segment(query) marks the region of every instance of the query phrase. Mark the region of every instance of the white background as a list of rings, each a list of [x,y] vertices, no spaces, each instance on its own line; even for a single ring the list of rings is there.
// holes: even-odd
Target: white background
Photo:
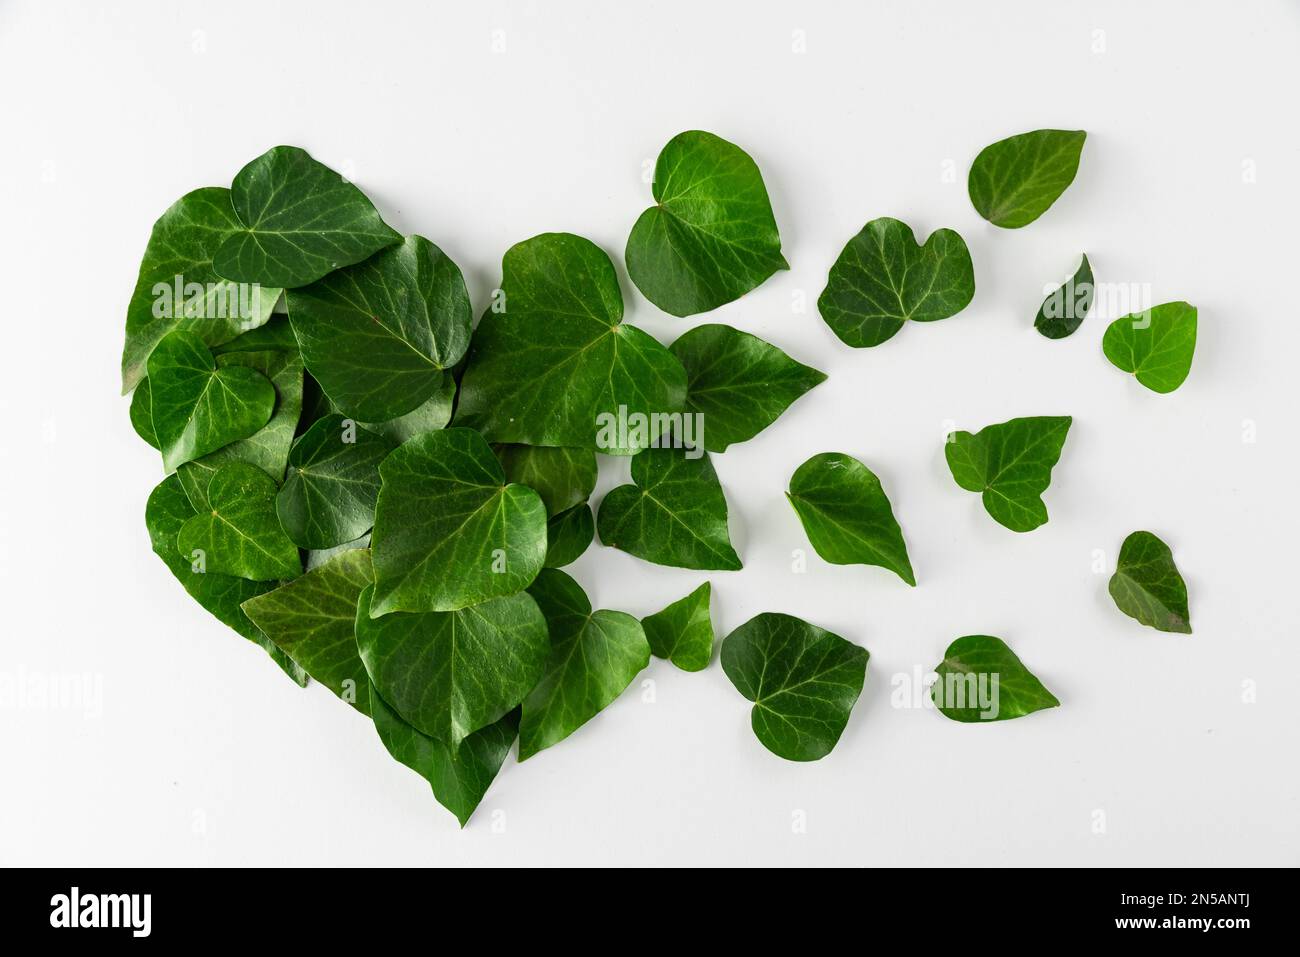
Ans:
[[[87,674],[102,685],[102,708],[51,708],[11,694],[0,714],[0,862],[18,864],[1295,864],[1299,860],[1296,681],[1296,247],[1300,12],[1294,3],[548,3],[158,3],[0,3],[0,268],[5,276],[0,495],[4,618],[0,672],[29,683]],[[790,764],[766,752],[749,729],[748,707],[717,666],[689,675],[657,659],[619,700],[566,741],[519,766],[512,757],[464,832],[418,777],[388,757],[369,724],[319,686],[299,691],[254,648],[195,606],[150,550],[141,515],[160,463],[131,430],[118,376],[124,312],[153,219],[190,188],[227,184],[242,164],[276,143],[299,144],[364,187],[393,226],[430,237],[460,264],[481,310],[508,245],[549,229],[582,233],[612,253],[624,282],[628,318],[668,342],[695,323],[726,322],[764,337],[830,376],[761,436],[716,458],[744,571],[712,574],[719,636],[765,609],[796,614],[866,646],[872,654],[865,691],[835,752],[817,764]],[[658,312],[626,281],[621,252],[630,226],[650,200],[645,172],[669,137],[690,127],[713,131],[748,149],[763,170],[791,269],[717,312],[683,321]],[[852,350],[835,339],[814,308],[831,261],[869,218],[902,217],[922,236],[947,225],[964,235],[976,264],[977,297],[957,318],[907,327],[879,349]],[[1200,307],[1200,335],[1190,379],[1172,396],[1148,392],[1102,357],[1103,311],[1067,340],[1049,342],[1030,328],[1045,285],[1063,280],[1086,250],[1101,283],[1146,283],[1155,302],[1185,298]],[[874,567],[829,567],[813,554],[782,492],[798,464],[827,449],[854,454],[880,474],[908,540],[918,588]],[[1047,496],[1051,523],[1023,536],[1002,529],[946,473],[942,434],[1035,413],[1076,418]],[[928,710],[891,707],[891,676],[934,666],[951,640],[971,632],[1002,636],[1061,699],[1062,708],[991,726],[960,726]],[[1007,135],[1046,126],[1089,131],[1077,181],[1041,221],[1003,231],[981,221],[968,202],[964,177],[978,149]],[[1105,588],[1121,540],[1141,527],[1169,542],[1190,588],[1194,636],[1169,636],[1141,627],[1115,610]],[[595,546],[571,569],[598,605],[646,615],[706,578]],[[627,479],[627,462],[604,459],[599,493]],[[791,572],[795,549],[809,552],[806,574]]]

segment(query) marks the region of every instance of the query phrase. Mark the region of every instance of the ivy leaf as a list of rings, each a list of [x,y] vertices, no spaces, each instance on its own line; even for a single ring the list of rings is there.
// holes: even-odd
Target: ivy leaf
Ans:
[[[290,453],[288,474],[276,498],[276,513],[288,537],[301,548],[324,549],[357,539],[373,526],[375,506],[380,486],[379,465],[394,447],[389,441],[336,414],[331,414],[319,420],[295,442]]]
[[[676,135],[662,150],[656,163],[652,192],[656,204],[643,212],[632,229],[625,252],[629,276],[645,297],[665,312],[681,317],[709,311],[741,297],[778,271],[790,268],[781,253],[779,234],[761,173],[751,157],[737,146],[708,132],[689,131]]]
[[[726,499],[708,456],[701,452],[693,459],[687,451],[668,448],[653,448],[642,452],[631,461],[631,476],[634,484],[620,486],[610,491],[600,504],[597,516],[597,529],[601,542],[653,563],[686,568],[736,570],[743,566],[729,540]]]
[[[306,550],[304,557],[305,570],[310,571],[323,565],[346,552],[361,549],[369,549],[371,535],[367,533],[354,540],[327,549],[313,550]]]
[[[1094,277],[1087,255],[1083,254],[1078,270],[1072,278],[1045,298],[1035,319],[1034,326],[1042,335],[1050,339],[1059,339],[1067,337],[1075,332],[1090,310],[1094,296]]]
[[[999,638],[982,635],[970,635],[958,639],[951,644],[936,669],[937,679],[931,689],[931,697],[939,711],[950,719],[970,723],[1018,718],[1036,711],[1059,706],[1060,702],[1022,663],[1010,648]]]
[[[725,325],[711,324],[696,327],[678,338],[670,348],[687,372],[686,412],[703,416],[704,447],[713,452],[723,452],[731,444],[748,440],[770,425],[799,397],[826,379],[826,374],[795,361],[780,349],[757,337]]]
[[[469,345],[472,316],[468,294],[460,269],[429,240],[414,235],[356,265],[337,271],[305,288],[291,290],[286,296],[290,319],[306,365],[338,411],[360,421],[383,422],[407,414],[431,397],[443,384],[443,371],[458,363]]]
[[[546,507],[548,516],[553,517],[586,501],[594,489],[597,477],[597,465],[595,453],[588,449],[528,446],[507,444],[496,446],[495,452],[503,468],[508,481],[525,485],[537,491]]]
[[[365,549],[354,549],[342,553],[298,578],[268,592],[244,600],[240,606],[249,619],[284,653],[300,666],[306,673],[364,714],[370,715],[369,680],[358,653],[354,629],[359,595],[371,582],[370,552]]]
[[[1103,337],[1103,351],[1111,363],[1123,371],[1135,374],[1139,383],[1155,392],[1165,394],[1176,390],[1189,375],[1195,346],[1197,330],[1197,309],[1188,303],[1179,301],[1158,305],[1144,312],[1122,317],[1111,323]]]
[[[357,263],[388,246],[401,241],[401,236],[383,222],[372,203],[358,188],[299,148],[278,145],[247,164],[232,182],[231,199],[242,228],[225,238],[215,253],[212,264],[217,274],[227,279],[284,288],[302,287],[337,269]]]
[[[1109,592],[1120,610],[1140,623],[1164,632],[1191,634],[1186,585],[1174,562],[1171,549],[1150,531],[1136,531],[1129,535],[1122,544],[1116,571],[1109,582]]]
[[[303,573],[297,549],[281,528],[275,513],[276,484],[262,470],[241,461],[221,466],[212,476],[206,495],[211,512],[197,514],[181,527],[177,541],[180,554],[192,559],[200,552],[207,572],[232,575],[257,581],[294,578]]]
[[[1048,514],[1041,497],[1050,483],[1052,470],[1058,460],[1072,420],[1070,416],[1042,416],[1011,419],[1007,422],[988,426],[975,434],[962,431],[949,434],[944,454],[957,485],[969,491],[981,492],[985,508],[996,521],[1013,531],[1027,532],[1047,522]]]
[[[450,373],[444,373],[442,379],[431,396],[409,413],[394,419],[378,423],[360,423],[370,431],[380,434],[396,445],[402,444],[416,435],[445,428],[451,418],[456,390],[456,381]]]
[[[595,449],[610,454],[631,454],[651,444],[658,431],[630,432],[626,443],[601,437],[601,421],[623,415],[628,419],[680,412],[685,402],[686,376],[677,359],[655,339],[639,329],[622,323],[623,303],[614,269],[607,255],[590,241],[570,234],[550,232],[515,245],[505,255],[500,293],[505,312],[488,311],[476,330],[462,383],[456,424],[479,430],[489,441]]]
[[[188,193],[169,208],[154,224],[127,312],[125,344],[122,359],[122,393],[130,392],[146,374],[146,363],[154,348],[167,334],[178,329],[192,333],[209,347],[230,340],[268,320],[281,290],[225,281],[213,270],[212,261],[219,246],[242,229],[232,205],[230,191],[223,188],[204,188]]]
[[[238,352],[290,352],[297,353],[299,348],[287,315],[288,314],[273,314],[265,324],[242,333],[234,339],[210,347],[213,354],[218,356]]]
[[[707,667],[712,654],[714,635],[710,614],[711,585],[707,581],[688,595],[660,611],[641,620],[652,653],[657,657],[670,660],[679,668],[688,672],[700,671]]]
[[[547,552],[543,567],[556,568],[570,564],[583,554],[592,542],[595,532],[595,522],[589,505],[585,502],[549,518],[547,525]]]
[[[810,542],[821,557],[832,564],[860,564],[875,565],[891,570],[911,586],[916,583],[901,530],[894,517],[890,503],[876,475],[862,463],[844,453],[822,453],[807,460],[794,473],[787,496],[799,516]]]
[[[148,361],[150,401],[153,431],[163,455],[164,467],[169,470],[259,431],[270,420],[276,401],[275,388],[266,377],[245,365],[218,366],[208,348],[192,333],[178,331],[169,334],[156,346]]]
[[[158,449],[158,441],[153,431],[151,401],[147,376],[140,380],[133,392],[129,412],[130,419],[133,428],[137,435],[153,448]]]
[[[488,443],[472,429],[454,428],[417,435],[388,456],[380,466],[381,482],[371,546],[376,582],[371,612],[375,617],[397,611],[452,611],[521,590],[533,580],[543,563],[546,550],[546,517],[544,505],[535,490],[508,482]]]
[[[1020,228],[1036,220],[1051,206],[1074,180],[1087,132],[1044,129],[1016,135],[986,146],[976,157],[968,176],[968,189],[972,203],[982,217],[995,225],[1006,228]]]
[[[880,218],[867,223],[847,244],[830,270],[827,285],[818,299],[819,312],[832,331],[847,345],[857,348],[877,346],[894,336],[908,320],[926,322],[941,320],[957,314],[971,302],[975,291],[973,266],[964,239],[952,229],[940,229],[931,234],[923,246],[917,243],[910,226],[894,218]]]
[[[607,610],[593,611],[585,592],[569,575],[556,569],[544,569],[529,589],[546,619],[550,633],[551,651],[544,676],[524,701],[520,729],[520,762],[567,737],[615,700],[649,662],[650,650],[641,623],[629,614]]]
[[[816,761],[830,752],[839,740],[864,683],[869,653],[864,649],[832,633],[785,614],[763,613],[742,625],[724,639],[720,656],[723,670],[740,693],[754,703],[750,724],[761,743],[778,756],[794,761]]]

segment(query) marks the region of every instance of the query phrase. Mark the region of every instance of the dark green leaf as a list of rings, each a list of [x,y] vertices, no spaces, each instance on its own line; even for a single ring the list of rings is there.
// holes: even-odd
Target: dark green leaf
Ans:
[[[302,571],[298,550],[283,531],[275,515],[275,482],[259,469],[241,461],[221,466],[213,475],[205,493],[211,513],[198,513],[181,527],[177,541],[179,553],[193,561],[201,560],[207,571],[260,581],[298,577]]]
[[[151,446],[158,450],[158,441],[153,430],[152,420],[151,399],[147,376],[139,381],[132,395],[129,413],[132,425],[138,436]]]
[[[212,353],[217,356],[237,352],[297,352],[299,347],[287,314],[274,315],[263,325],[241,334],[236,338],[224,343],[211,346]]]
[[[1013,531],[1026,532],[1048,522],[1048,513],[1041,497],[1050,484],[1052,470],[1058,460],[1072,420],[1069,416],[1022,417],[989,426],[974,434],[962,431],[950,433],[944,453],[957,485],[967,490],[981,493],[985,508],[996,521]]]
[[[1192,362],[1197,332],[1197,309],[1188,302],[1163,303],[1143,312],[1119,318],[1110,324],[1103,337],[1103,349],[1108,359],[1124,372],[1134,373],[1139,383],[1158,393],[1169,393],[1178,388],[1188,376]]]
[[[444,373],[443,377],[432,396],[410,412],[397,418],[378,423],[361,423],[364,427],[385,437],[396,445],[402,444],[416,435],[445,428],[451,418],[456,390],[456,381],[450,373]]]
[[[583,554],[592,542],[595,532],[595,523],[590,506],[585,502],[549,519],[547,525],[547,552],[544,564],[545,568],[557,568],[570,564]]]
[[[644,631],[652,652],[655,656],[671,660],[676,666],[687,672],[700,671],[707,666],[712,654],[714,634],[710,616],[711,585],[706,581],[690,594],[642,620]]]
[[[1041,334],[1050,339],[1062,339],[1074,333],[1087,315],[1094,297],[1094,277],[1087,255],[1083,254],[1078,270],[1070,280],[1047,296],[1040,307],[1034,325]]]
[[[987,146],[976,157],[968,176],[968,189],[972,203],[982,217],[995,225],[1006,228],[1020,228],[1036,220],[1051,206],[1074,180],[1087,132],[1044,129],[1016,135]]]
[[[528,446],[507,444],[496,446],[494,450],[503,468],[508,481],[525,485],[537,491],[546,507],[548,516],[553,517],[587,500],[594,489],[597,477],[597,464],[594,451],[585,449]]]
[[[1154,534],[1146,531],[1138,531],[1129,535],[1122,544],[1116,571],[1109,583],[1109,592],[1120,610],[1141,623],[1161,631],[1187,634],[1191,633],[1187,588],[1174,562],[1170,548]]]
[[[1002,640],[992,636],[972,635],[959,638],[949,646],[941,663],[936,667],[937,679],[931,689],[931,696],[939,711],[951,719],[968,723],[1018,718],[1036,711],[1059,706],[1059,702],[1035,676],[1023,666],[1020,660]]]

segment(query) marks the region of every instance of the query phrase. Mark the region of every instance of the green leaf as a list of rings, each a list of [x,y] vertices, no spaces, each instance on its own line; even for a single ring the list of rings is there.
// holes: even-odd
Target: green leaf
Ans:
[[[547,552],[543,567],[556,568],[570,564],[583,554],[592,542],[595,532],[595,523],[590,506],[585,502],[549,518],[547,525]]]
[[[533,488],[541,496],[549,517],[553,517],[586,501],[594,489],[597,477],[597,465],[595,453],[588,449],[507,445],[496,446],[495,452],[504,470],[507,480]]]
[[[200,552],[207,571],[260,581],[298,577],[303,572],[297,549],[281,528],[275,513],[276,484],[260,469],[242,462],[232,462],[219,468],[213,475],[206,492],[211,513],[199,513],[185,522],[178,535],[177,544],[180,554],[193,560]]]
[[[711,584],[707,581],[689,594],[641,621],[652,652],[656,657],[670,660],[678,667],[687,672],[701,671],[707,666],[712,654],[714,635],[710,614]]]
[[[958,639],[951,644],[935,671],[938,677],[931,689],[931,697],[939,711],[950,719],[970,723],[1018,718],[1036,711],[1059,706],[1059,702],[1029,670],[1002,640],[993,636],[969,635]]]
[[[1170,548],[1150,531],[1137,531],[1129,535],[1122,544],[1116,571],[1109,582],[1109,592],[1120,610],[1140,623],[1164,632],[1191,634],[1187,588],[1174,562]]]
[[[211,353],[197,336],[179,330],[170,334],[158,343],[148,361],[151,418],[155,435],[163,455],[164,467],[169,470],[259,431],[270,420],[276,401],[275,388],[266,377],[246,366],[235,364],[218,366]]]
[[[940,229],[931,234],[923,246],[917,243],[910,226],[893,218],[881,218],[869,222],[846,245],[830,271],[826,286],[818,300],[819,312],[832,331],[847,345],[857,348],[877,346],[894,336],[908,320],[926,322],[949,318],[968,306],[975,293],[973,265],[963,238],[951,229]]]
[[[631,475],[634,484],[620,486],[610,491],[599,505],[596,527],[602,544],[621,549],[652,563],[695,569],[737,570],[743,566],[729,540],[726,499],[708,456],[701,452],[694,459],[689,452],[667,448],[652,448],[641,453],[632,460]]]
[[[968,176],[968,189],[972,203],[982,217],[995,225],[1006,228],[1020,228],[1036,220],[1051,206],[1074,180],[1087,132],[1045,129],[1016,135],[987,146],[976,157]]]
[[[204,188],[188,193],[169,208],[154,224],[127,312],[125,342],[122,359],[122,393],[132,390],[146,374],[146,363],[154,348],[168,333],[178,329],[191,332],[209,347],[232,339],[268,321],[281,290],[225,281],[214,271],[212,261],[218,247],[242,229],[232,205],[230,191],[223,188]]]
[[[544,505],[535,490],[508,482],[487,441],[471,429],[453,428],[418,435],[389,455],[380,466],[382,485],[377,504],[372,547],[376,584],[371,613],[377,616],[396,611],[452,611],[499,596],[513,594],[527,586],[542,567],[546,550],[546,517]]]
[[[678,338],[670,348],[686,370],[688,382],[686,402],[687,412],[703,416],[704,447],[713,452],[723,452],[729,445],[750,439],[775,421],[795,400],[826,379],[825,374],[795,361],[780,349],[757,337],[725,325],[711,324],[696,327]]]
[[[1070,416],[1042,416],[1011,419],[1007,422],[988,426],[975,434],[962,431],[949,434],[944,454],[957,485],[967,490],[981,493],[985,508],[996,521],[1013,531],[1027,532],[1047,522],[1048,514],[1041,497],[1050,484],[1052,470],[1058,460],[1072,420]]]
[[[459,268],[426,238],[414,236],[356,265],[334,272],[312,285],[287,292],[289,317],[306,365],[339,412],[361,421],[386,421],[407,414],[433,396],[443,384],[443,371],[459,362],[469,345],[472,316],[468,294]]]
[[[304,286],[337,269],[360,262],[381,249],[401,241],[401,236],[383,222],[372,203],[358,188],[299,148],[278,145],[247,164],[234,178],[230,195],[242,228],[223,240],[212,261],[217,274],[227,279],[285,288]]]
[[[617,419],[680,412],[685,402],[686,376],[677,359],[649,334],[622,323],[623,303],[614,269],[606,253],[589,241],[569,233],[543,234],[513,246],[503,258],[503,276],[498,301],[505,311],[488,311],[476,329],[461,389],[456,424],[480,430],[489,441],[594,449],[610,454],[631,454],[652,444],[658,429],[630,434],[625,444],[602,434],[602,423]]]
[[[274,315],[263,325],[243,333],[236,338],[210,347],[213,354],[218,356],[236,352],[290,352],[297,353],[299,348],[287,315]]]
[[[1120,370],[1135,374],[1139,383],[1155,392],[1164,394],[1176,390],[1188,376],[1192,362],[1197,332],[1197,309],[1188,303],[1179,301],[1158,305],[1144,312],[1122,317],[1111,323],[1103,337],[1103,350],[1108,359]]]
[[[481,801],[504,761],[517,734],[518,720],[515,712],[466,738],[455,749],[422,733],[401,719],[377,694],[372,692],[372,710],[377,732],[385,747],[396,760],[415,771],[429,782],[436,800],[455,815],[463,828]]]
[[[629,276],[645,297],[664,311],[679,317],[705,312],[739,298],[788,265],[781,253],[780,237],[760,171],[750,156],[737,146],[708,132],[689,131],[676,135],[662,150],[656,163],[652,193],[657,204],[644,211],[632,229],[625,252]]]
[[[524,701],[520,730],[520,762],[567,737],[614,701],[649,662],[650,650],[641,623],[626,613],[606,610],[593,611],[584,590],[567,574],[556,569],[544,569],[528,589],[548,622],[551,646],[545,674]]]
[[[542,677],[550,650],[547,623],[533,598],[523,592],[499,598],[454,612],[412,613],[397,612],[371,619],[371,589],[361,594],[356,617],[356,643],[370,679],[381,697],[406,721],[420,731],[453,746],[472,733],[495,722],[517,706]]]
[[[158,449],[158,441],[153,430],[152,420],[151,399],[147,376],[139,381],[132,395],[129,413],[131,423],[137,435],[153,448]]]
[[[377,423],[360,423],[364,427],[385,437],[396,445],[402,444],[416,435],[445,428],[451,418],[456,390],[456,381],[450,373],[444,373],[441,381],[431,396],[409,413],[394,419]]]
[[[776,755],[794,761],[816,761],[830,752],[839,740],[864,683],[869,653],[864,649],[832,633],[785,614],[763,613],[742,625],[724,639],[721,652],[722,669],[740,693],[754,703],[750,724],[761,743]]]
[[[369,549],[371,535],[367,533],[357,539],[327,549],[313,550],[306,550],[304,557],[305,570],[310,571],[323,565],[340,555],[347,552],[360,549]]]
[[[879,480],[865,465],[844,453],[821,453],[807,460],[794,473],[787,496],[799,516],[810,542],[821,557],[832,564],[860,564],[875,565],[891,570],[911,586],[916,583],[901,530]]]
[[[298,578],[268,592],[244,600],[241,609],[273,643],[313,678],[364,714],[370,715],[369,680],[358,653],[354,630],[359,596],[371,583],[370,552],[365,549],[354,549],[342,553]]]
[[[288,537],[299,547],[318,550],[333,547],[357,539],[374,525],[375,506],[380,487],[380,463],[394,448],[390,441],[335,413],[319,420],[295,442],[290,453],[288,474],[276,498],[276,513]]]
[[[1034,326],[1042,335],[1050,339],[1059,339],[1067,337],[1075,332],[1088,313],[1092,304],[1095,290],[1093,273],[1087,255],[1083,254],[1078,270],[1072,278],[1045,298],[1035,319]]]

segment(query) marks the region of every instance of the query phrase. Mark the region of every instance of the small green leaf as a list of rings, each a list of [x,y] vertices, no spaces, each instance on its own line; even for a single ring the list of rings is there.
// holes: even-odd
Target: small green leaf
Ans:
[[[696,327],[680,337],[670,348],[686,370],[688,379],[686,404],[687,412],[703,416],[704,447],[713,452],[723,452],[729,445],[750,439],[775,421],[795,400],[827,378],[824,373],[794,361],[780,349],[757,337],[725,325],[711,324]]]
[[[432,396],[412,411],[398,418],[379,423],[359,423],[369,430],[385,437],[396,445],[402,444],[416,435],[445,428],[451,418],[456,390],[456,381],[450,373],[444,373],[443,377]]]
[[[722,642],[721,659],[722,669],[740,693],[754,703],[750,724],[761,743],[775,754],[792,761],[814,761],[828,754],[839,740],[864,683],[869,653],[864,649],[832,633],[785,614],[764,612],[737,628]]]
[[[1052,470],[1058,460],[1072,420],[1069,416],[1022,417],[989,426],[974,434],[962,431],[949,434],[944,454],[957,485],[967,490],[981,493],[985,508],[996,521],[1013,531],[1027,532],[1047,522],[1048,514],[1041,497],[1050,484]]]
[[[939,711],[950,719],[968,723],[1014,719],[1036,711],[1059,706],[1059,701],[1021,662],[1011,649],[999,638],[981,635],[970,635],[958,639],[951,644],[935,671],[938,677],[931,689],[931,697]]]
[[[882,218],[871,221],[849,241],[830,270],[827,285],[818,299],[819,312],[832,331],[847,345],[857,348],[877,346],[894,336],[909,321],[929,322],[949,318],[968,306],[975,293],[973,265],[963,238],[951,229],[940,229],[931,234],[923,246],[917,243],[911,227],[896,219]]]
[[[283,314],[274,314],[265,324],[241,334],[236,338],[210,347],[214,355],[218,356],[236,352],[297,352],[299,348],[287,315]]]
[[[401,236],[383,222],[372,203],[358,188],[299,148],[278,145],[247,164],[232,182],[231,199],[242,228],[225,238],[213,257],[214,272],[226,279],[284,288],[302,287],[337,269],[360,262],[381,249],[401,241]]]
[[[529,589],[546,619],[550,631],[551,651],[544,676],[524,701],[520,730],[520,762],[567,737],[611,703],[649,663],[650,649],[640,621],[625,613],[606,610],[593,611],[585,593],[571,577],[556,569],[544,569]]]
[[[201,554],[207,572],[232,575],[257,581],[296,578],[302,571],[298,550],[283,531],[275,515],[276,483],[259,469],[241,461],[221,466],[213,475],[205,495],[212,512],[197,514],[183,525],[178,535],[177,546],[181,555],[192,560]]]
[[[506,444],[497,446],[495,452],[504,469],[507,480],[533,488],[541,497],[546,507],[548,516],[553,517],[586,501],[594,489],[597,477],[597,465],[595,453],[588,449],[531,446]]]
[[[726,500],[716,474],[707,454],[668,448],[653,448],[642,452],[631,461],[632,484],[620,486],[610,491],[600,504],[597,516],[597,529],[601,542],[657,564],[696,569],[738,570],[743,566],[729,539]]]
[[[862,463],[844,453],[822,453],[807,460],[794,473],[787,496],[800,518],[810,542],[821,557],[832,564],[863,564],[879,566],[891,570],[911,586],[916,583],[901,530],[894,517],[890,503],[876,475]]]
[[[714,635],[710,614],[711,584],[707,581],[689,594],[641,621],[652,652],[656,657],[670,660],[679,668],[688,672],[700,671],[707,667],[712,654]]]
[[[1164,632],[1191,634],[1186,585],[1174,562],[1171,549],[1152,532],[1138,531],[1129,535],[1122,544],[1116,571],[1109,582],[1109,592],[1119,609],[1142,624]]]
[[[995,225],[1006,228],[1020,228],[1036,220],[1051,206],[1074,180],[1087,132],[1046,129],[1016,135],[989,145],[978,154],[969,173],[968,188],[972,203],[982,217]]]
[[[1188,376],[1192,362],[1197,332],[1197,309],[1188,303],[1179,301],[1158,305],[1144,312],[1121,317],[1110,324],[1103,337],[1103,350],[1108,359],[1120,370],[1135,374],[1139,383],[1155,392],[1165,394],[1176,390]]]
[[[1034,325],[1041,334],[1050,339],[1059,339],[1067,337],[1076,331],[1088,313],[1092,304],[1095,290],[1093,273],[1087,255],[1083,254],[1078,270],[1072,278],[1045,298],[1037,314]]]
[[[137,435],[153,448],[158,449],[158,441],[153,430],[152,419],[151,398],[147,376],[139,381],[133,393],[129,410],[130,420]]]
[[[658,156],[651,192],[657,204],[644,211],[632,229],[625,252],[629,276],[645,297],[664,311],[679,317],[705,312],[739,298],[788,265],[781,253],[780,237],[760,171],[750,156],[737,146],[708,132],[686,131],[671,139]]]
[[[557,568],[570,564],[583,554],[592,542],[595,532],[595,523],[590,506],[585,502],[549,519],[547,525],[547,552],[544,564],[545,568]]]

